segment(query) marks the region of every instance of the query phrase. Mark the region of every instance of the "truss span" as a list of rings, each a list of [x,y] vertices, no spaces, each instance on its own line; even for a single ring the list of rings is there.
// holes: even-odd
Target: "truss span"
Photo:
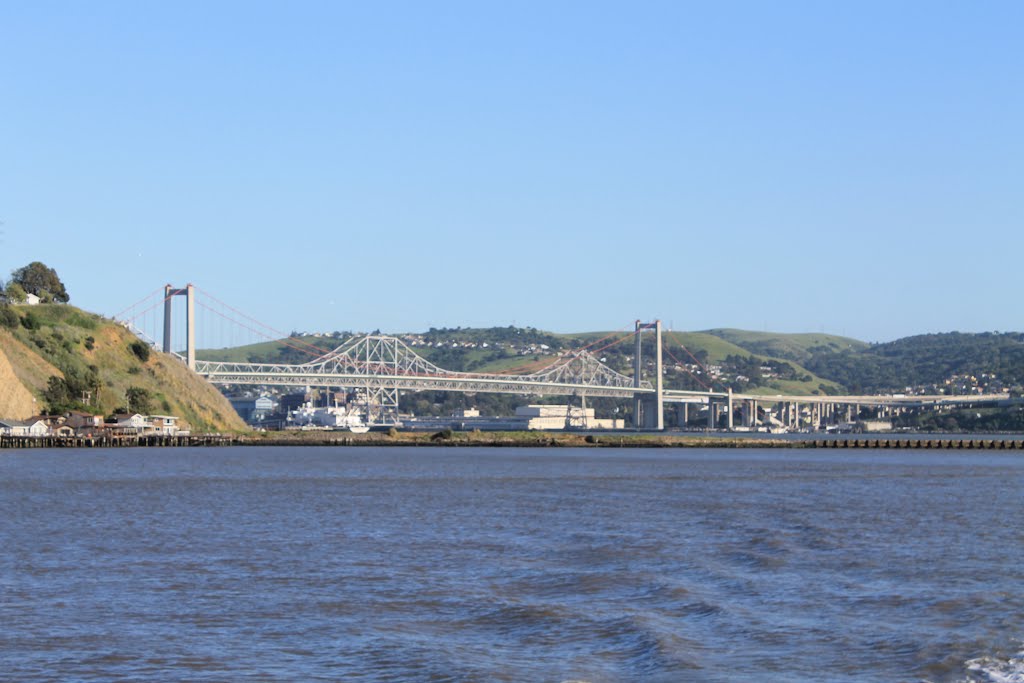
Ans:
[[[196,361],[196,371],[216,384],[231,384],[305,386],[337,386],[372,389],[388,388],[413,391],[426,390],[509,393],[543,395],[574,395],[624,397],[655,392],[650,382],[642,382],[636,387],[633,378],[614,371],[585,350],[566,354],[536,373],[512,375],[448,371],[419,356],[401,340],[392,336],[369,335],[350,340],[322,357],[305,364],[232,363]]]

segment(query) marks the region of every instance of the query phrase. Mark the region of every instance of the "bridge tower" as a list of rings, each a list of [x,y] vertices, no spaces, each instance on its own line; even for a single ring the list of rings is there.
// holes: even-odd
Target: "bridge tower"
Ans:
[[[637,320],[635,327],[634,380],[634,388],[639,389],[641,385],[642,363],[642,332],[653,327],[656,341],[656,352],[655,365],[656,375],[654,383],[655,393],[653,397],[641,394],[635,394],[633,403],[634,411],[634,429],[664,430],[663,372],[662,349],[662,334],[661,321],[657,320],[653,323],[644,324]]]
[[[175,296],[185,296],[186,300],[186,361],[190,370],[195,370],[195,298],[194,285],[190,283],[183,289],[177,289],[168,284],[164,287],[164,315],[163,338],[163,351],[171,354],[172,310],[172,301]]]

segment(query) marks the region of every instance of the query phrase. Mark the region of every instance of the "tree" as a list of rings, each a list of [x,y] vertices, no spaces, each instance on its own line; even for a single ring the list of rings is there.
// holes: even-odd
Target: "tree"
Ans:
[[[6,300],[11,303],[23,303],[26,299],[26,292],[18,283],[11,281],[5,288],[4,292]]]
[[[64,285],[55,271],[41,262],[36,261],[12,272],[12,278],[11,283],[17,283],[26,293],[36,294],[43,302],[53,301],[65,303],[70,300]]]
[[[148,414],[152,412],[152,397],[147,389],[135,386],[132,386],[127,389],[126,394],[127,412],[143,414]]]

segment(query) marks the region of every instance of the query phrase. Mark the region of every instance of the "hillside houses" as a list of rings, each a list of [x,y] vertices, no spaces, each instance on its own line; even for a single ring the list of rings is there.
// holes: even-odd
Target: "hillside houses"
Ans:
[[[35,416],[23,421],[7,420],[0,420],[0,435],[28,437],[117,436],[141,435],[184,436],[190,433],[188,429],[183,429],[176,416],[129,414],[116,414],[109,418],[80,411],[72,411],[61,415],[43,415]]]

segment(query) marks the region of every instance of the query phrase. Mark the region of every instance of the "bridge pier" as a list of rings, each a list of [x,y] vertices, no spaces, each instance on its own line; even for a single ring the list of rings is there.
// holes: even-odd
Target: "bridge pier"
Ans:
[[[727,428],[730,432],[734,430],[734,406],[731,386],[727,391],[727,398],[726,402],[727,410]]]
[[[164,292],[164,312],[163,349],[164,353],[172,353],[172,301],[175,296],[186,296],[186,360],[189,370],[195,370],[195,298],[194,285],[190,283],[183,289],[175,289],[169,284],[165,285]]]
[[[677,420],[679,428],[685,428],[688,422],[688,403],[681,403],[677,405]]]
[[[640,394],[636,394],[633,401],[634,411],[634,428],[664,431],[663,370],[661,321],[657,320],[653,323],[656,341],[655,370],[656,375],[654,383],[655,393],[654,397],[646,397]],[[652,324],[643,324],[638,319],[635,324],[634,387],[640,389],[643,365],[642,360],[642,333],[644,329],[650,328]]]

